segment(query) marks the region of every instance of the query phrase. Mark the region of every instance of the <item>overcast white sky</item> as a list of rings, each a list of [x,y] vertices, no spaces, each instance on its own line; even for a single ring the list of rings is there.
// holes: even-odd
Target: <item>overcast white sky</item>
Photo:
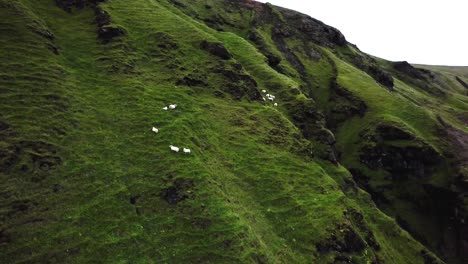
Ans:
[[[349,42],[357,45],[362,51],[388,60],[397,61],[405,60],[414,63],[440,65],[449,65],[468,66],[468,0],[340,0],[260,0],[260,2],[267,2],[299,11],[317,19],[340,30]]]

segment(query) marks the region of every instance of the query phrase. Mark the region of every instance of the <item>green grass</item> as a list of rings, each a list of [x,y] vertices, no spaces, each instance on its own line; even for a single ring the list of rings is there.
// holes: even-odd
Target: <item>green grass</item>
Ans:
[[[0,0],[0,63],[0,120],[12,126],[9,133],[0,130],[1,147],[17,155],[19,160],[6,172],[0,172],[0,230],[11,236],[11,241],[1,245],[0,263],[86,263],[98,261],[104,263],[313,263],[332,263],[338,252],[319,252],[315,244],[328,240],[344,224],[353,226],[359,236],[364,237],[366,230],[347,218],[344,212],[353,208],[364,215],[365,225],[375,236],[382,249],[374,252],[367,244],[364,250],[347,254],[356,263],[369,263],[377,255],[388,263],[424,263],[419,253],[424,247],[399,228],[395,221],[377,209],[367,194],[358,188],[355,194],[344,190],[351,177],[346,168],[303,154],[309,143],[291,121],[287,107],[305,95],[295,96],[301,80],[278,73],[267,65],[265,56],[244,38],[247,32],[218,32],[191,18],[165,1],[147,0],[110,0],[100,5],[111,15],[114,24],[124,27],[128,34],[106,45],[97,40],[93,11],[89,8],[66,13],[49,0]],[[396,83],[399,94],[386,91],[365,74],[327,52],[338,67],[340,84],[368,103],[370,111],[363,119],[355,118],[345,123],[337,135],[339,147],[345,154],[342,165],[355,164],[359,132],[380,122],[395,122],[439,149],[434,127],[435,111],[415,106],[401,94],[419,94],[403,83]],[[267,89],[277,95],[280,106],[276,108],[264,103],[213,96],[228,82],[212,70],[232,67],[237,63],[258,82],[258,89]],[[331,66],[324,58],[316,63],[305,58],[307,73],[316,79],[319,106],[326,105]],[[234,55],[232,60],[223,62],[198,47],[202,40],[219,41]],[[172,206],[160,196],[162,191],[181,182],[185,184],[181,190],[188,198]],[[202,78],[208,85],[192,87],[177,84],[177,79],[190,74]],[[156,48],[161,36],[168,36],[178,47],[163,54]],[[170,152],[169,144],[192,149],[192,155]],[[54,157],[61,159],[52,170],[43,170],[41,166]],[[223,12],[241,22],[252,14]],[[33,31],[51,31],[56,38],[51,42]],[[161,109],[170,103],[179,104],[175,112]],[[465,109],[465,98],[454,98],[461,109]],[[46,47],[53,44],[60,49],[56,56]],[[25,210],[14,210],[17,202],[28,204]],[[152,125],[161,129],[159,134],[151,133]],[[422,95],[431,104],[438,103],[435,99]],[[21,152],[14,153],[15,146],[22,146]],[[24,147],[24,141],[35,143]]]

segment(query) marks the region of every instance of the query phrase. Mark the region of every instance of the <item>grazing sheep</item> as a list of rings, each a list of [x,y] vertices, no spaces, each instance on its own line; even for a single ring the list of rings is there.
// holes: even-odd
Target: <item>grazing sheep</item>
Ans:
[[[160,130],[155,127],[153,127],[152,130],[154,133],[158,133],[159,131]]]
[[[270,94],[266,94],[266,97],[270,97]]]
[[[171,150],[175,152],[179,152],[179,148],[171,145],[169,146]]]
[[[187,154],[190,154],[191,152],[191,150],[186,148],[183,148],[183,152]]]
[[[277,107],[279,105],[276,103],[274,103],[274,106]]]
[[[271,101],[273,101],[275,99],[271,97],[267,98]]]
[[[170,104],[169,107],[169,109],[173,110],[176,109],[177,105],[175,104]]]
[[[162,109],[167,111],[168,109],[168,107],[166,107],[162,108]]]
[[[263,97],[262,96],[263,101],[265,101],[267,100]]]
[[[262,93],[266,93],[266,90],[262,90]]]

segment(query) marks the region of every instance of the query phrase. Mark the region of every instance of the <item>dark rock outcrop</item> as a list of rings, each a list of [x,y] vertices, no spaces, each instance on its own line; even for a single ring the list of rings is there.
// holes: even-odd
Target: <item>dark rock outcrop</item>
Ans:
[[[98,34],[98,38],[102,40],[105,44],[110,42],[116,38],[126,35],[126,31],[122,28],[118,26],[110,25],[109,25],[99,28]]]
[[[193,87],[198,86],[205,86],[208,84],[203,79],[198,76],[191,74],[187,74],[189,75],[184,76],[176,82],[177,85],[181,85]]]
[[[322,120],[324,120],[324,116],[319,110],[313,100],[302,99],[304,100],[297,100],[294,105],[290,106],[290,111],[294,122],[301,130],[305,138],[311,139],[315,134],[317,128],[322,127]]]
[[[104,26],[109,25],[111,24],[111,20],[110,16],[107,11],[106,11],[100,7],[96,7],[94,8],[95,14],[95,21],[99,28],[103,27]]]
[[[331,108],[326,115],[327,127],[333,130],[337,128],[341,124],[347,120],[355,116],[363,117],[367,111],[368,108],[366,103],[362,100],[351,93],[347,90],[338,85],[337,81],[333,81],[330,86],[331,93],[330,98]]]
[[[354,209],[351,209],[344,211],[344,214],[353,224],[359,230],[363,237],[365,241],[372,249],[377,251],[381,249],[380,245],[376,239],[374,234],[367,224],[362,213]]]
[[[360,252],[366,248],[366,244],[356,231],[354,230],[352,226],[345,224],[338,226],[336,232],[331,232],[332,234],[329,238],[316,244],[317,251],[323,253],[331,252],[333,251],[343,253],[347,253]]]
[[[445,263],[436,258],[433,254],[428,251],[424,249],[420,251],[421,256],[423,257],[424,263],[425,264],[442,264]]]
[[[461,77],[456,76],[456,79],[464,88],[468,89],[468,84],[460,78]]]
[[[408,146],[404,147],[381,144],[376,145],[378,146],[364,147],[361,151],[360,158],[361,162],[365,164],[372,169],[384,169],[390,172],[394,181],[398,181],[408,179],[408,177],[424,178],[430,176],[434,169],[441,160],[440,155],[431,147],[427,145],[419,146]]]
[[[325,116],[319,109],[316,104],[312,99],[304,99],[297,99],[289,108],[289,111],[294,123],[300,130],[305,139],[314,140],[322,146],[316,146],[316,150],[319,157],[337,164],[337,159],[334,146],[336,140],[333,133],[325,127]]]
[[[365,72],[375,80],[389,90],[393,90],[394,84],[393,78],[391,74],[382,68],[376,60],[368,55],[363,53],[357,52],[350,50],[346,51],[339,56],[348,61],[358,68]]]
[[[267,61],[268,65],[279,72],[281,72],[281,69],[277,66],[281,63],[282,59],[280,56],[274,54],[268,46],[262,36],[255,30],[251,30],[248,34],[248,39],[254,43],[255,45],[259,50],[267,59]]]
[[[229,21],[219,14],[214,14],[207,18],[204,18],[203,21],[208,26],[214,29],[219,31],[223,31],[223,26],[226,26],[235,27],[235,25],[229,22]]]
[[[347,42],[343,34],[338,30],[334,28],[330,27],[319,21],[310,17],[303,17],[300,22],[299,31],[300,31],[319,44],[323,44],[331,47],[330,43],[339,46],[344,46]],[[329,41],[327,43],[324,39]]]
[[[168,203],[172,205],[176,205],[180,202],[184,200],[189,198],[193,198],[192,189],[194,188],[194,184],[192,180],[188,179],[183,179],[179,178],[181,179],[177,179],[167,188],[162,190],[160,194],[161,198],[162,198]]]
[[[226,81],[225,86],[221,89],[232,95],[235,99],[239,100],[245,97],[251,101],[262,101],[262,96],[257,88],[257,82],[249,75],[244,71],[241,65],[236,66],[235,64],[234,67],[219,68],[213,69],[213,72],[222,76]]]
[[[299,37],[304,37],[308,40],[313,41],[314,43],[332,48],[339,46],[344,46],[347,42],[343,34],[338,30],[325,24],[324,23],[309,16],[295,11],[284,8],[278,7],[274,7],[278,10],[285,20],[287,22],[288,28],[293,28],[296,30],[283,30],[280,32],[282,36],[287,37],[293,35],[300,35]]]
[[[423,73],[426,73],[427,71],[422,69],[418,69],[414,67],[406,61],[402,61],[400,62],[394,62],[393,64],[393,68],[413,78],[420,79],[424,79],[425,77]]]
[[[425,91],[438,96],[443,96],[445,93],[446,86],[436,74],[426,69],[418,68],[413,67],[412,65],[405,61],[400,62],[394,62],[393,64],[394,74],[400,79],[406,82],[422,89]]]
[[[207,51],[213,55],[218,57],[224,60],[228,60],[232,58],[232,56],[222,43],[218,43],[205,41],[202,41],[200,45],[200,48]]]
[[[394,83],[393,78],[390,73],[387,72],[379,67],[379,66],[375,64],[373,65],[368,66],[366,71],[378,82],[388,88],[393,89]]]
[[[92,6],[96,5],[101,2],[105,2],[107,0],[55,0],[55,1],[57,5],[58,6],[68,12],[71,12],[73,8],[77,8],[79,9],[83,8],[87,6]]]
[[[117,25],[112,25],[112,21],[110,16],[105,10],[98,6],[94,7],[95,13],[95,20],[98,26],[98,39],[99,39],[105,44],[106,44],[119,37],[126,35],[126,30],[121,27]]]

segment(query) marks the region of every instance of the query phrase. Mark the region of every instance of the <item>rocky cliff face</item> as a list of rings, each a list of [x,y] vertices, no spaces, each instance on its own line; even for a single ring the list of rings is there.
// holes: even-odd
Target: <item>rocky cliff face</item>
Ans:
[[[412,65],[406,62],[390,62],[369,56],[347,41],[340,31],[304,14],[283,8],[248,0],[224,1],[214,0],[102,1],[80,0],[0,1],[0,48],[6,52],[0,53],[0,96],[6,102],[0,106],[0,261],[7,263],[68,262],[162,262],[187,263],[466,263],[468,256],[467,152],[468,146],[466,123],[468,74],[459,69]],[[191,148],[191,154],[170,152],[169,145]],[[163,107],[174,103],[178,105],[174,111],[163,111]],[[159,127],[159,134],[149,133],[152,126]]]

